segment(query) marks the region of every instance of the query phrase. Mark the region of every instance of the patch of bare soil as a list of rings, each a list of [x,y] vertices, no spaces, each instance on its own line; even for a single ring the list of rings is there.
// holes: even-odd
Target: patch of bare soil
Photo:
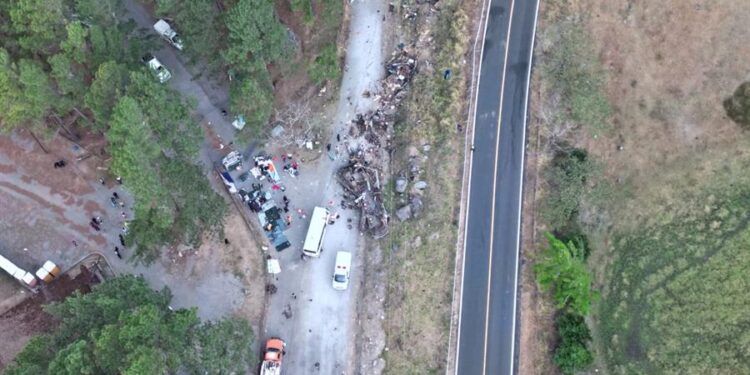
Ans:
[[[750,3],[741,0],[701,1],[695,2],[675,1],[617,3],[599,0],[591,1],[586,11],[591,14],[589,28],[596,41],[603,64],[608,72],[608,93],[614,108],[613,131],[603,139],[583,138],[582,143],[604,164],[612,179],[628,182],[634,196],[659,198],[663,187],[690,180],[698,181],[730,160],[747,153],[737,144],[746,138],[739,127],[726,117],[722,103],[748,77],[747,62],[750,58],[746,42],[750,37]],[[616,215],[624,223],[641,214],[639,209],[624,209]],[[664,176],[673,181],[667,183]]]
[[[266,304],[265,285],[265,260],[259,243],[255,238],[262,238],[260,233],[255,233],[245,222],[240,214],[234,212],[227,217],[224,230],[226,238],[229,242],[224,253],[223,263],[226,268],[232,269],[242,282],[244,297],[240,306],[234,314],[248,320],[256,333],[261,332],[262,321]]]
[[[39,293],[33,294],[27,292],[28,296],[15,306],[0,315],[0,332],[2,332],[2,340],[0,340],[0,370],[7,366],[33,336],[51,332],[59,323],[50,315],[43,311],[43,306],[55,302],[60,301],[71,294],[76,290],[86,293],[90,292],[92,286],[101,282],[96,276],[86,268],[75,270],[78,274],[72,277],[67,273],[44,287]]]

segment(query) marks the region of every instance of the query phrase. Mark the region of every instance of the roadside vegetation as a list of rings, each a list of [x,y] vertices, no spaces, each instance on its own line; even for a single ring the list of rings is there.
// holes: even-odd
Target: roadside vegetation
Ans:
[[[541,149],[547,160],[541,174],[539,209],[543,230],[549,230],[564,244],[551,245],[535,258],[538,283],[550,292],[550,301],[560,308],[561,296],[557,284],[548,285],[549,269],[550,249],[559,248],[554,254],[577,254],[581,247],[575,238],[582,235],[585,269],[594,288],[601,296],[591,300],[589,315],[579,311],[572,316],[569,302],[556,315],[557,338],[548,342],[555,352],[551,359],[563,373],[575,373],[591,367],[614,374],[748,374],[747,292],[748,248],[750,237],[749,217],[750,192],[746,170],[750,164],[747,133],[750,84],[746,83],[746,65],[731,63],[704,71],[706,59],[737,59],[741,43],[736,45],[730,25],[747,23],[747,3],[727,2],[700,15],[705,18],[720,17],[723,23],[709,28],[695,28],[690,18],[693,9],[678,1],[667,1],[649,7],[617,4],[601,1],[575,2],[548,2],[540,35],[541,89],[540,121],[543,127]],[[685,30],[678,40],[664,39],[675,29]],[[696,71],[722,80],[696,80]],[[575,99],[587,86],[590,99]],[[630,21],[638,19],[639,31],[633,31]],[[672,15],[666,23],[663,13]],[[725,9],[734,9],[729,17]]]
[[[211,188],[201,168],[194,164],[203,134],[191,115],[191,106],[178,93],[158,83],[138,58],[149,50],[153,37],[139,34],[131,23],[122,23],[123,9],[118,1],[79,0],[71,6],[60,0],[21,0],[2,4],[0,18],[4,20],[0,33],[5,48],[0,50],[0,63],[4,64],[0,77],[0,108],[8,115],[1,118],[5,132],[20,126],[50,136],[59,130],[64,118],[77,118],[79,126],[101,132],[109,143],[108,153],[111,157],[111,176],[121,176],[135,198],[135,219],[131,221],[126,241],[135,246],[134,257],[140,261],[150,262],[158,258],[161,245],[179,243],[198,244],[203,233],[220,230],[225,210],[225,203]]]
[[[747,208],[750,203],[750,193],[746,178],[715,179],[716,187],[692,196],[685,196],[684,206],[665,209],[651,225],[619,232],[613,244],[616,256],[606,276],[609,289],[602,302],[600,319],[601,341],[608,364],[617,373],[670,373],[697,374],[716,373],[737,374],[750,372],[746,354],[750,350],[747,311],[750,300],[747,291],[747,272],[750,265],[750,217]]]
[[[603,91],[603,86],[605,78],[604,72],[593,49],[591,37],[585,30],[580,20],[566,20],[549,27],[557,33],[556,47],[550,49],[550,56],[545,60],[543,71],[552,87],[557,93],[560,102],[555,121],[562,122],[570,122],[584,128],[593,135],[597,135],[610,128],[609,119],[611,112],[611,106]]]
[[[534,272],[540,291],[549,292],[555,309],[554,320],[557,339],[547,343],[553,347],[551,362],[564,374],[574,374],[590,367],[594,362],[592,335],[587,322],[600,294],[595,290],[593,273],[589,268],[589,256],[592,250],[586,234],[590,211],[611,196],[611,185],[603,178],[600,164],[584,148],[576,147],[568,141],[572,134],[580,132],[596,137],[610,129],[611,106],[604,90],[606,77],[585,28],[585,19],[569,13],[568,3],[552,2],[545,10],[544,20],[545,26],[541,33],[542,45],[553,46],[541,60],[541,75],[547,96],[541,116],[547,123],[543,132],[546,143],[542,152],[547,153],[549,160],[541,169],[541,196],[538,206],[538,216],[544,227],[554,233],[545,233],[547,243],[535,256]]]
[[[301,11],[294,7],[295,12],[304,12],[305,24],[308,32],[313,34],[309,57],[307,57],[306,69],[308,77],[315,85],[322,85],[329,82],[336,86],[342,77],[342,64],[337,43],[340,29],[343,21],[343,8],[339,0],[323,0],[314,2],[310,0],[293,0],[291,4],[300,3]],[[308,22],[309,12],[317,8],[318,19],[313,22]]]
[[[83,294],[78,291],[61,302],[46,306],[45,310],[59,323],[54,331],[46,335],[34,337],[3,373],[7,375],[36,374],[141,374],[190,373],[200,374],[245,373],[254,360],[248,349],[254,338],[252,330],[246,321],[232,318],[213,322],[201,323],[194,309],[172,310],[169,304],[171,297],[168,288],[158,291],[151,290],[143,279],[132,276],[121,276],[94,287],[92,292]]]
[[[155,5],[157,15],[173,19],[181,31],[186,44],[185,53],[189,55],[194,63],[207,67],[209,74],[230,79],[230,110],[233,115],[243,115],[249,127],[241,132],[240,138],[246,141],[251,137],[262,136],[274,109],[274,81],[284,78],[273,74],[269,67],[278,66],[281,72],[292,72],[297,65],[295,56],[301,54],[309,79],[317,86],[328,80],[337,84],[341,74],[341,70],[336,41],[342,24],[343,5],[340,1],[330,0],[316,2],[301,0],[275,2],[262,0],[235,0],[218,3],[212,0],[181,1],[169,0],[141,0]],[[301,52],[298,37],[279,20],[278,9],[287,6],[304,21],[305,33],[312,33],[310,46]]]
[[[731,97],[726,99],[723,104],[727,114],[727,116],[739,125],[745,128],[750,128],[750,82],[745,82],[739,86]]]
[[[470,22],[466,9],[470,9],[469,4],[458,1],[443,1],[439,17],[426,17],[418,22],[404,21],[411,38],[416,38],[426,28],[431,28],[435,41],[428,47],[406,47],[407,51],[416,54],[419,62],[430,60],[439,71],[425,68],[416,75],[401,114],[403,119],[396,125],[395,148],[391,169],[393,175],[408,174],[412,164],[420,166],[413,181],[424,180],[429,185],[421,197],[425,207],[415,221],[408,221],[391,226],[391,233],[384,245],[388,265],[387,321],[385,325],[388,351],[384,353],[387,374],[437,374],[445,371],[451,316],[451,309],[459,208],[465,134],[457,131],[456,124],[465,121],[467,82],[471,73],[470,66],[460,62],[468,50]],[[390,213],[405,203],[405,198],[396,194],[386,198]],[[452,79],[445,80],[442,74],[442,69],[452,69]],[[429,4],[420,8],[420,12],[428,9]]]
[[[579,235],[566,242],[562,241],[551,234],[547,233],[548,246],[537,261],[534,268],[538,282],[543,291],[551,291],[558,313],[555,323],[559,338],[559,342],[554,352],[553,361],[564,374],[573,374],[577,371],[585,369],[593,363],[593,356],[588,345],[591,338],[590,331],[584,320],[591,310],[591,305],[599,295],[592,288],[593,277],[586,265],[587,256],[586,243],[583,237]]]

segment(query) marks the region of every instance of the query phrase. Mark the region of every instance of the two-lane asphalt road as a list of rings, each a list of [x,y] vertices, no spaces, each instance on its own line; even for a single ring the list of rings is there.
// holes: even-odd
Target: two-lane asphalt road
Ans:
[[[469,187],[469,200],[467,213],[461,301],[459,317],[456,375],[488,374],[495,375],[516,373],[516,310],[522,188],[528,91],[538,0],[490,0],[482,54],[476,106],[473,148]]]

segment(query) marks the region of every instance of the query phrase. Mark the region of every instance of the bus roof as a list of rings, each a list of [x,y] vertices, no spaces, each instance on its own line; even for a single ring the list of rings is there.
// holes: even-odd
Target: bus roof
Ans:
[[[319,253],[321,243],[325,230],[329,213],[327,209],[320,207],[315,207],[312,215],[311,220],[303,247],[303,252],[309,255],[317,256]]]

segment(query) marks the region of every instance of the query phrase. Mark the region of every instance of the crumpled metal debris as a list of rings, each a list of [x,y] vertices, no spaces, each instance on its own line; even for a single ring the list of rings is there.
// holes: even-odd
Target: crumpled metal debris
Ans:
[[[358,139],[358,148],[349,154],[349,163],[337,172],[337,179],[346,192],[342,206],[347,207],[358,207],[361,211],[359,229],[378,239],[388,234],[389,215],[382,201],[382,187],[380,179],[388,162],[388,157],[392,149],[392,134],[398,108],[408,94],[409,85],[417,71],[417,59],[402,48],[393,53],[392,58],[385,64],[386,76],[381,82],[381,87],[377,93],[366,92],[368,97],[373,95],[378,104],[377,110],[356,115],[349,130],[350,137]]]

